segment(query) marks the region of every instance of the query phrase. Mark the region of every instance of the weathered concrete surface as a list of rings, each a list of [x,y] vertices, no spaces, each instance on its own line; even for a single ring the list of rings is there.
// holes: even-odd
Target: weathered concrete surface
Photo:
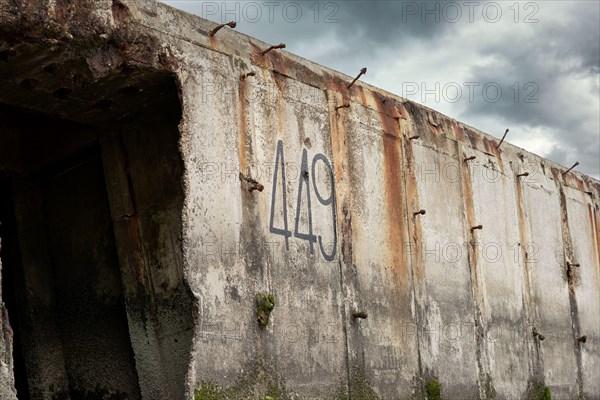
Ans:
[[[541,399],[547,389],[555,399],[599,399],[600,183],[576,172],[563,175],[565,168],[506,143],[498,150],[498,140],[427,108],[359,82],[347,89],[351,78],[279,50],[260,55],[267,44],[224,28],[211,39],[212,23],[151,1],[117,0],[64,2],[0,0],[0,102],[87,124],[94,133],[102,158],[128,326],[142,399],[189,398],[197,387],[204,393],[214,384],[228,389],[226,398],[369,398],[402,399],[431,397],[439,383],[443,399]],[[266,328],[257,322],[256,295],[272,293],[277,301]],[[0,147],[0,165],[11,172],[28,163],[23,158]],[[162,114],[161,106],[181,102],[181,113]],[[254,181],[264,185],[264,191],[250,191]],[[7,138],[3,148],[15,147],[14,138]]]
[[[2,399],[11,400],[16,399],[16,391],[14,386],[13,359],[13,346],[12,329],[8,318],[8,314],[3,302],[0,301],[0,386],[0,395]],[[2,299],[2,279],[0,274],[0,299]],[[2,269],[2,263],[0,259],[0,272]],[[0,240],[0,251],[1,249],[1,238]]]

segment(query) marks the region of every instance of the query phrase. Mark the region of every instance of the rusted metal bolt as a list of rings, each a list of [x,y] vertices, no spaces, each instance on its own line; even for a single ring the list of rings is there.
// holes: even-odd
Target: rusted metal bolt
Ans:
[[[226,26],[228,26],[231,28],[235,28],[237,24],[236,23],[235,21],[230,21],[230,22],[216,26],[209,34],[210,37],[212,37],[221,29]]]
[[[482,225],[479,225],[471,227],[471,232],[473,232],[475,230],[480,230],[484,227]]]
[[[363,312],[355,311],[351,313],[353,314],[352,315],[353,319],[365,319],[368,317],[367,313]]]
[[[335,107],[335,109],[336,111],[342,108],[349,108],[350,106],[351,105],[346,103],[344,104],[343,104],[339,106]]]
[[[426,210],[422,209],[418,211],[413,213],[414,216],[420,215],[424,215],[426,214]]]
[[[263,56],[272,50],[277,49],[281,49],[286,48],[286,45],[284,43],[280,43],[279,45],[270,46],[270,47],[266,49],[261,52],[261,56],[262,54]]]
[[[256,74],[256,73],[252,71],[245,74],[242,74],[241,77],[242,80],[246,79],[248,77],[255,76]]]
[[[476,156],[471,156],[466,158],[465,157],[464,162],[466,162],[476,159]]]
[[[247,191],[252,192],[256,190],[260,192],[264,191],[264,186],[254,179],[246,176],[241,172],[240,171],[239,176],[240,181],[244,181],[250,184],[249,190]]]
[[[523,177],[525,177],[529,176],[529,173],[527,172],[519,174],[518,173],[517,178]]]
[[[302,175],[304,178],[304,179],[308,180],[309,176],[309,174],[308,170],[304,170],[302,173]]]
[[[409,137],[409,140],[415,140],[420,138],[420,135],[416,135]]]
[[[357,76],[347,87],[348,88],[352,87],[355,82],[363,75],[366,74],[368,68],[364,67],[360,70],[360,72]]]
[[[256,190],[260,192],[262,192],[264,189],[264,185],[263,185],[259,183],[255,184],[249,188],[249,192],[252,192]]]
[[[580,267],[580,264],[579,263],[575,263],[567,262],[567,266],[569,267],[573,266],[574,267]]]
[[[578,343],[586,343],[587,340],[587,336],[585,335],[578,337],[577,340]]]
[[[507,128],[505,131],[505,132],[500,142],[496,147],[496,149],[499,149],[502,144],[504,141],[508,133],[509,133],[509,129]]]
[[[579,165],[579,162],[578,161],[566,171],[562,174],[565,175],[571,171],[572,170]]]

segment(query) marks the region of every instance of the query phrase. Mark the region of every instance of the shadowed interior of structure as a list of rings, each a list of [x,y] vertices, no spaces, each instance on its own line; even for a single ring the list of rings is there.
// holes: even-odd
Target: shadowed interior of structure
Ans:
[[[14,333],[15,374],[19,399],[138,399],[183,398],[193,332],[192,296],[184,280],[181,241],[182,180],[183,166],[179,151],[180,100],[174,76],[151,70],[123,68],[100,79],[93,78],[83,60],[52,57],[47,50],[19,44],[0,45],[0,235],[2,239],[3,291]]]

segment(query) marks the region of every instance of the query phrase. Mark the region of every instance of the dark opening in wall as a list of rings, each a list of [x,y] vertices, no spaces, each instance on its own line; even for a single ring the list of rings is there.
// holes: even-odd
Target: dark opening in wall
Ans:
[[[172,75],[155,71],[123,69],[97,81],[85,76],[86,67],[75,61],[67,63],[49,59],[20,57],[21,53],[34,50],[15,48],[15,64],[0,81],[0,233],[3,240],[3,292],[14,331],[15,376],[19,399],[177,399],[185,397],[187,371],[191,351],[193,328],[192,296],[184,280],[181,242],[182,184],[183,166],[178,147],[181,110],[176,81]],[[80,76],[75,84],[56,75],[66,69]],[[27,77],[15,76],[20,69]]]

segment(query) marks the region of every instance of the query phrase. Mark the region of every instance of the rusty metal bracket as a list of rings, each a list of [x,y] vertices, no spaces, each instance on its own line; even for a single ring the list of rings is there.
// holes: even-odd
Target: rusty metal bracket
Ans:
[[[368,317],[367,313],[363,312],[355,311],[351,313],[354,320],[359,319],[365,319]]]
[[[366,74],[368,68],[364,67],[360,70],[360,72],[357,76],[347,87],[348,88],[352,87],[357,80],[363,75]]]
[[[239,176],[240,181],[244,181],[250,184],[250,186],[248,190],[250,192],[257,191],[261,192],[264,190],[264,186],[254,179],[247,177],[241,172],[240,171]]]
[[[221,29],[226,26],[228,26],[231,28],[235,28],[237,24],[236,23],[235,21],[230,21],[230,22],[216,26],[209,34],[210,37],[212,37]]]
[[[266,49],[261,52],[261,56],[262,54],[263,56],[272,50],[277,49],[281,49],[286,48],[286,45],[284,43],[280,43],[279,45],[270,46],[270,47]]]
[[[262,192],[264,189],[264,185],[263,185],[259,183],[253,185],[249,188],[249,192],[257,191]]]
[[[574,165],[569,168],[569,169],[564,172],[563,171],[563,176],[570,172],[572,170],[579,165],[579,163],[577,160]]]
[[[496,147],[496,149],[499,149],[500,147],[503,143],[506,137],[509,132],[509,129],[507,128],[500,142]]]

